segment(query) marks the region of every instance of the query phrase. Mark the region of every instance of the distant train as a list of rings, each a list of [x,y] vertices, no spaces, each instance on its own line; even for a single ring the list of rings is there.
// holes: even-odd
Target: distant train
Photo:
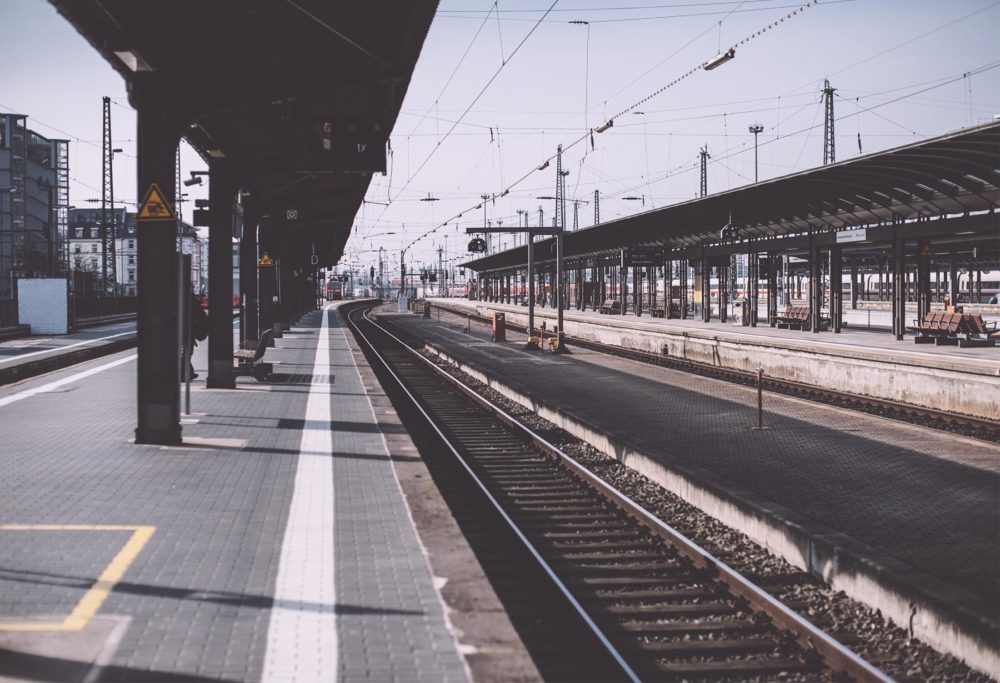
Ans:
[[[326,301],[342,300],[344,297],[344,284],[338,280],[331,279],[326,282]]]

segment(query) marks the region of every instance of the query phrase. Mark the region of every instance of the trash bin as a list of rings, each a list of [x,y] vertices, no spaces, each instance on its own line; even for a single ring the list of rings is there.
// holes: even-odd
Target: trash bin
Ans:
[[[492,341],[497,342],[501,342],[506,341],[505,336],[505,313],[501,312],[493,312],[492,335]]]
[[[428,302],[423,302],[423,319],[430,319],[431,315],[431,304]]]

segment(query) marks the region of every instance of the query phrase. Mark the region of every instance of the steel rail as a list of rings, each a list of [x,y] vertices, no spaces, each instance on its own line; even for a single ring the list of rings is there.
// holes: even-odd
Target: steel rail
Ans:
[[[806,650],[816,652],[829,669],[846,674],[856,681],[885,683],[893,680],[848,648],[801,616],[662,520],[655,516],[506,411],[420,354],[385,327],[367,316],[370,308],[363,312],[366,319],[396,341],[412,355],[469,398],[525,437],[538,448],[557,460],[587,482],[605,498],[655,536],[690,559],[695,565],[709,570],[735,595],[741,597],[772,619],[776,625],[789,631]],[[518,534],[577,608],[582,611],[578,603],[551,571],[514,523],[463,460],[463,465]],[[440,431],[404,385],[404,389],[439,435]],[[401,386],[402,382],[380,355],[376,354]],[[446,440],[453,453],[461,459],[454,447]],[[587,623],[593,625],[588,616]]]
[[[634,683],[640,683],[641,679],[626,661],[539,552],[461,455],[452,442],[440,429],[436,420],[429,415],[419,401],[409,390],[405,383],[394,370],[389,362],[376,348],[369,338],[350,317],[360,311],[368,321],[389,336],[409,352],[426,363],[426,359],[416,353],[404,342],[380,325],[369,319],[364,308],[357,308],[348,312],[346,317],[357,337],[363,341],[404,393],[456,459],[495,509],[553,582],[591,631],[598,639],[622,670],[628,679]]]

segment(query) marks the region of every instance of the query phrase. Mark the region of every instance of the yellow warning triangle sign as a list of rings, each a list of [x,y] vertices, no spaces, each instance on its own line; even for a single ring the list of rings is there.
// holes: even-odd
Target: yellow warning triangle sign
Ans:
[[[156,183],[152,183],[146,193],[140,205],[136,220],[173,220],[175,216],[173,209]]]
[[[273,266],[272,260],[267,252],[264,252],[259,261],[259,266]]]

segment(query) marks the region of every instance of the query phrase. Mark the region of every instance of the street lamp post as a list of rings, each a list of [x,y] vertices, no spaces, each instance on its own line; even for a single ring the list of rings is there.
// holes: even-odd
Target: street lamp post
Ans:
[[[758,182],[758,136],[764,129],[762,125],[758,124],[754,124],[749,127],[748,131],[754,135],[755,165],[755,183]]]

